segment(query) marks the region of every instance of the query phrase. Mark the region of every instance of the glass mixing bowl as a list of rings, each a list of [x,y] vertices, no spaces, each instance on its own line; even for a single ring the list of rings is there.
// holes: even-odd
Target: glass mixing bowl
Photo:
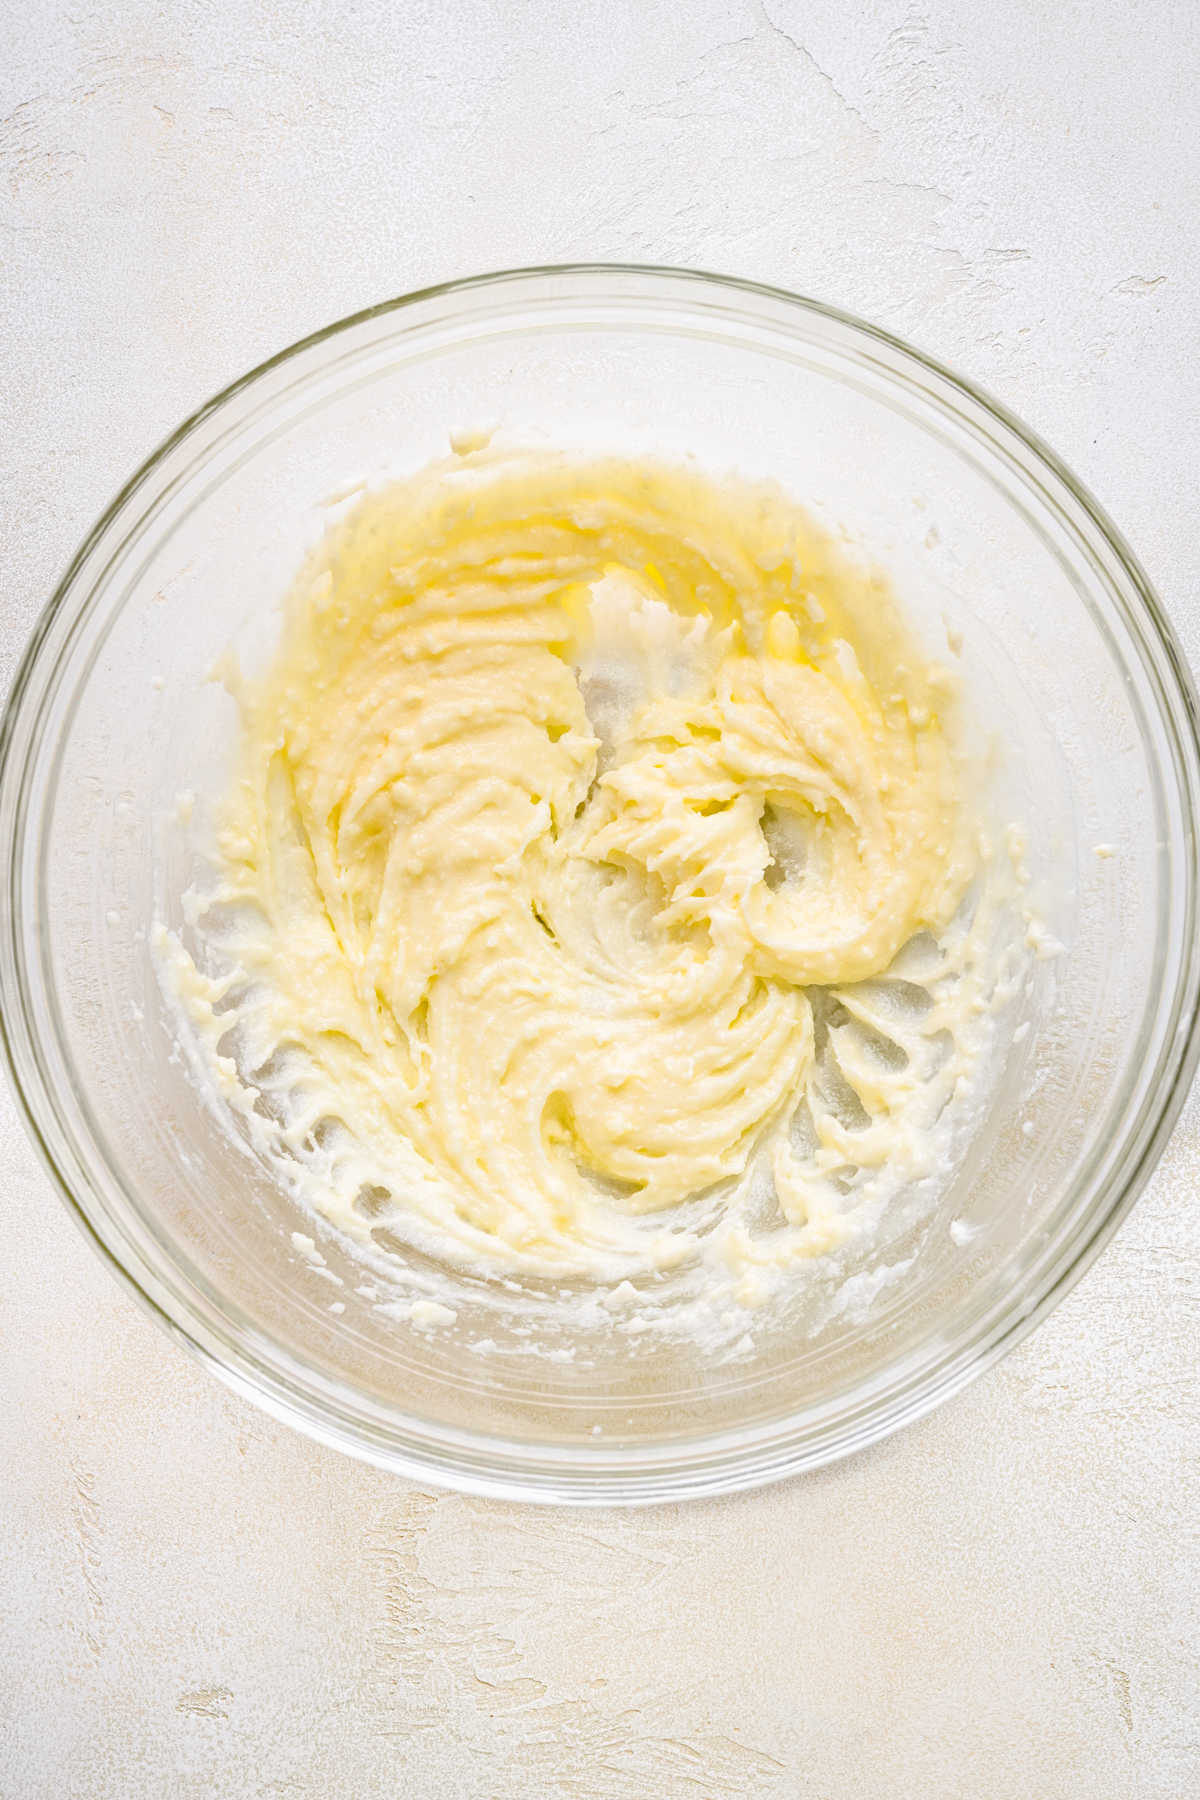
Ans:
[[[0,948],[5,1046],[26,1117],[55,1180],[86,1231],[149,1309],[239,1391],[320,1439],[408,1475],[477,1492],[575,1502],[644,1501],[735,1489],[825,1462],[886,1434],[953,1394],[1042,1318],[1094,1258],[1146,1181],[1183,1099],[1197,1048],[1196,699],[1162,607],[1120,537],[1072,476],[1011,417],[926,358],[865,324],[793,295],[705,275],[615,266],[505,273],[441,287],[366,311],[292,347],[229,388],[187,422],[133,478],[82,546],[40,623],[16,680],[3,726],[0,816],[7,887]],[[774,478],[888,572],[918,630],[958,641],[974,726],[997,744],[996,803],[1027,828],[1033,887],[1064,954],[1042,967],[985,1117],[930,1218],[864,1259],[866,1280],[892,1272],[863,1316],[828,1309],[819,1330],[765,1331],[748,1359],[708,1365],[697,1353],[600,1336],[572,1359],[468,1355],[469,1303],[453,1329],[421,1334],[360,1296],[362,1269],[237,1150],[188,1078],[147,945],[156,905],[174,920],[191,871],[185,834],[166,829],[184,793],[220,790],[237,734],[234,703],[208,672],[232,643],[251,662],[268,648],[280,599],[304,554],[354,484],[444,455],[449,431],[494,425],[504,441],[694,456],[706,467]],[[297,1228],[319,1237],[323,1265],[296,1249]]]

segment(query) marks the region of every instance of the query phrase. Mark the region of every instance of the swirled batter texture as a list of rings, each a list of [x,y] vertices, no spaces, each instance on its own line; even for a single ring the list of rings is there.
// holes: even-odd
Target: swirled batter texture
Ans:
[[[781,494],[662,464],[480,453],[365,498],[322,546],[289,602],[273,664],[243,691],[244,739],[239,775],[219,832],[220,881],[202,905],[220,954],[184,961],[189,1010],[211,1041],[226,1090],[254,1103],[320,1212],[362,1236],[380,1223],[449,1261],[549,1275],[617,1273],[708,1258],[723,1268],[827,1252],[854,1227],[854,1184],[829,1177],[919,1159],[920,1130],[946,1103],[920,1104],[946,1059],[919,1051],[935,1035],[925,1019],[879,1048],[880,977],[912,939],[946,932],[972,872],[959,766],[946,724],[951,684],[910,638],[883,581],[857,569]]]

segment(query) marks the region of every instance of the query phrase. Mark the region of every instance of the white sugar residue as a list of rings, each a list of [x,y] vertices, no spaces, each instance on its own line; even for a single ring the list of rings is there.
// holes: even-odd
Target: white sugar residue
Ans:
[[[433,1300],[419,1300],[412,1303],[409,1316],[414,1325],[423,1329],[434,1329],[455,1324],[458,1315],[456,1309]]]

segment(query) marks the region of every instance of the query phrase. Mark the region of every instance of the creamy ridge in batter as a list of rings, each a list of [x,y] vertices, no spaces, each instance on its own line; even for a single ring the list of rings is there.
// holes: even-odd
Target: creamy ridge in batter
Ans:
[[[980,1008],[961,905],[980,855],[950,723],[954,684],[911,638],[884,581],[856,567],[780,492],[664,464],[478,451],[364,498],[323,544],[289,600],[272,664],[240,690],[244,735],[235,787],[219,814],[216,879],[189,907],[195,942],[161,934],[175,982],[223,1089],[305,1201],[360,1239],[380,1226],[456,1266],[602,1279],[690,1264],[738,1279],[831,1251],[856,1230],[884,1188],[928,1174],[934,1130],[968,1067],[964,1022]]]

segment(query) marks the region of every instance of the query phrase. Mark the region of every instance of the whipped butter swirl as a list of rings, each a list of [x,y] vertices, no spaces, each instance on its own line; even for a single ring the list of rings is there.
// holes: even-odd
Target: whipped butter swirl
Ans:
[[[977,870],[977,842],[952,729],[953,683],[912,639],[883,579],[856,566],[781,492],[652,462],[482,451],[365,496],[320,546],[287,602],[274,660],[240,691],[244,730],[235,784],[218,813],[215,878],[191,903],[192,943],[163,932],[175,983],[224,1092],[304,1199],[339,1228],[363,1239],[381,1226],[455,1267],[601,1279],[691,1264],[736,1275],[830,1252],[855,1231],[885,1175],[894,1185],[929,1173],[931,1135],[967,1065],[966,1021],[979,1009],[961,903]]]

